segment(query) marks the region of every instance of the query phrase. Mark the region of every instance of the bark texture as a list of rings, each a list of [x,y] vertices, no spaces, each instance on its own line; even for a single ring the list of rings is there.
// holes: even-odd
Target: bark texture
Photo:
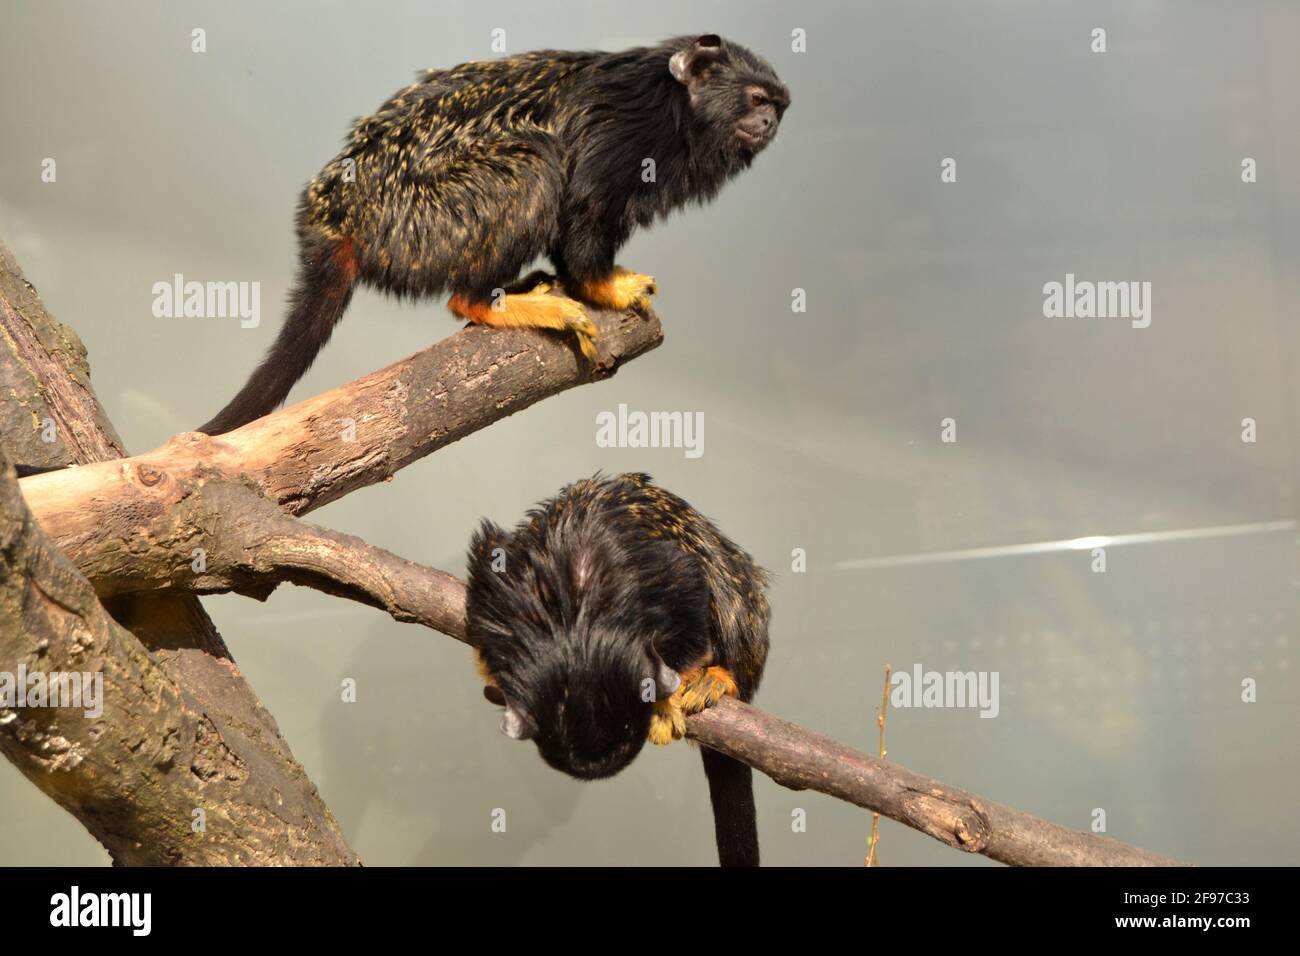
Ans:
[[[36,532],[14,481],[5,478],[5,519],[14,549],[0,552],[5,599],[0,608],[0,670],[16,675],[20,664],[46,671],[83,659],[103,669],[108,703],[102,718],[84,727],[71,711],[0,710],[0,745],[26,776],[77,818],[120,864],[311,863],[342,865],[358,863],[330,811],[280,735],[277,724],[245,680],[197,598],[185,593],[128,596],[107,605],[119,627],[86,601],[67,564],[51,561],[48,542]],[[126,452],[91,387],[85,349],[75,333],[50,317],[4,244],[0,243],[0,405],[0,449],[14,460],[31,465],[87,464],[115,459]],[[192,832],[193,809],[209,809],[206,834]],[[49,642],[60,624],[65,627],[71,646]],[[89,650],[77,651],[76,634],[96,636]],[[49,759],[62,740],[71,748],[63,759]],[[140,709],[139,693],[156,697],[151,708]]]
[[[8,673],[101,675],[103,696],[83,693],[75,706],[53,706],[29,686],[23,705],[0,710],[0,749],[29,779],[82,822],[120,865],[279,863],[335,863],[352,859],[320,801],[294,800],[295,791],[316,792],[284,748],[265,740],[251,727],[235,732],[226,719],[186,690],[131,633],[117,623],[100,604],[90,583],[44,536],[26,508],[7,461],[0,476],[0,569],[0,659]]]

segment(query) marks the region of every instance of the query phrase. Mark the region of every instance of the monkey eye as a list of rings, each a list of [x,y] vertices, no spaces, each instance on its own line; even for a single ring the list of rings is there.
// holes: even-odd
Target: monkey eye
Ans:
[[[757,108],[768,104],[770,101],[766,94],[760,90],[752,89],[749,94],[749,100],[751,108]]]

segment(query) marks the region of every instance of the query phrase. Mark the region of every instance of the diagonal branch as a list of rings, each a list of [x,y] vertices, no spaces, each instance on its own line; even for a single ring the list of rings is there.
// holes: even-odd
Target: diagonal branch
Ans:
[[[321,837],[321,821],[299,810],[288,779],[282,793],[274,785],[285,778],[279,753],[264,747],[249,746],[228,732],[201,701],[174,680],[133,634],[113,620],[97,600],[92,586],[43,534],[25,506],[10,464],[0,451],[0,659],[8,673],[40,674],[47,692],[12,687],[18,696],[0,711],[0,750],[35,784],[83,822],[120,865],[355,862],[345,847]],[[64,693],[74,688],[73,706],[53,702],[57,674]]]
[[[1091,833],[1076,831],[991,801],[850,748],[831,739],[729,698],[707,711],[687,718],[687,736],[753,766],[781,785],[796,790],[811,789],[879,813],[962,851],[977,853],[1006,864],[1018,866],[1182,866],[1176,860]]]
[[[68,663],[91,665],[103,674],[109,697],[101,724],[89,729],[69,710],[0,709],[0,747],[41,790],[61,804],[122,864],[228,863],[357,863],[332,814],[279,732],[276,723],[243,677],[219,633],[193,594],[128,595],[103,608],[81,591],[82,581],[35,531],[9,474],[4,475],[5,515],[11,547],[0,552],[0,588],[6,589],[0,613],[0,670],[11,676],[24,666],[44,672]],[[50,316],[4,245],[0,244],[0,445],[16,459],[34,465],[102,462],[126,454],[91,386],[85,349],[74,332]],[[142,688],[158,696],[150,707],[136,708]],[[208,815],[207,831],[195,831],[194,809]]]
[[[118,549],[108,548],[100,552],[80,551],[80,570],[96,582],[101,595],[121,596],[154,593],[236,593],[264,601],[282,581],[297,584],[383,610],[398,621],[416,623],[464,640],[465,592],[463,582],[448,574],[404,559],[353,536],[322,528],[286,514],[245,484],[212,478],[187,484],[183,496],[158,519],[133,529],[129,560]]]
[[[601,332],[602,363],[593,368],[566,338],[533,330],[467,328],[400,362],[216,438],[193,432],[179,434],[156,450],[130,458],[22,479],[23,492],[44,529],[75,557],[76,548],[99,541],[97,526],[106,499],[154,518],[176,501],[184,483],[212,473],[241,477],[290,514],[304,514],[360,488],[389,479],[399,468],[562,390],[610,376],[623,363],[659,345],[663,329],[654,315],[604,312],[593,317]]]

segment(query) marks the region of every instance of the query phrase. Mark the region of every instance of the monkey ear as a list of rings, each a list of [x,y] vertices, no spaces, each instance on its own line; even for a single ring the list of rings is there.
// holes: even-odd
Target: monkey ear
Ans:
[[[494,685],[485,685],[483,691],[483,695],[487,701],[498,706],[506,706],[506,700],[504,695],[500,688]]]
[[[656,699],[665,699],[669,697],[677,690],[681,683],[681,676],[665,663],[659,655],[657,649],[652,647],[650,656],[654,669],[653,673],[656,690]]]
[[[706,78],[707,68],[722,57],[722,40],[717,34],[707,34],[699,37],[688,47],[676,53],[669,60],[669,71],[677,81],[687,86],[693,96],[699,85]]]
[[[512,739],[520,740],[529,739],[535,735],[536,729],[532,723],[522,712],[507,702],[506,710],[501,722],[500,728],[503,734]]]

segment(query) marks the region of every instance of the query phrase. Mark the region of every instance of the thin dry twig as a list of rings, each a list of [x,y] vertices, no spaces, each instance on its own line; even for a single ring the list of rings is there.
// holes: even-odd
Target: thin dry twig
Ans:
[[[886,662],[884,684],[881,703],[877,717],[877,721],[879,733],[879,756],[882,761],[888,756],[885,745],[885,731],[889,689],[892,670],[891,665]],[[869,850],[865,863],[866,867],[879,866],[878,854],[880,815],[878,811],[873,813],[872,831],[868,842]]]

